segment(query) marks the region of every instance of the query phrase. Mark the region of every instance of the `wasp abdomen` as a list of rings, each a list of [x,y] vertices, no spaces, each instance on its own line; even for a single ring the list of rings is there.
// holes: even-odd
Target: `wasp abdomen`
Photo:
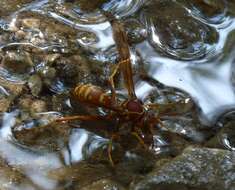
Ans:
[[[112,103],[111,96],[108,95],[104,90],[97,86],[90,84],[82,84],[75,87],[75,88],[72,93],[73,93],[74,98],[81,102],[98,106],[103,107],[109,108],[109,110],[112,106]]]

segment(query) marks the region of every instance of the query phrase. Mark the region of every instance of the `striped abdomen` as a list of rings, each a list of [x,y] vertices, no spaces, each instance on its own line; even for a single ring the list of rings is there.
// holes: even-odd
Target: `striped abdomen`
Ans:
[[[85,103],[102,107],[110,109],[115,110],[112,103],[111,96],[108,95],[104,90],[97,86],[90,84],[82,84],[75,87],[75,88],[72,93],[75,99],[83,103]]]

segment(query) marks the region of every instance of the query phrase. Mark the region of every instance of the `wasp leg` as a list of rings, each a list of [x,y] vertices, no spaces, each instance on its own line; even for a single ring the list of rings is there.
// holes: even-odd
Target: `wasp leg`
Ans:
[[[149,125],[150,131],[154,131],[153,130],[155,124],[160,124],[158,125],[162,128],[166,128],[160,118],[161,117],[157,117],[153,118],[149,121]]]
[[[118,137],[116,136],[118,135],[114,134],[111,136],[111,138],[108,145],[108,156],[111,166],[114,167],[115,166],[114,162],[112,158],[112,146],[113,148],[112,144],[114,139]]]
[[[73,120],[89,121],[105,120],[112,120],[112,116],[110,115],[105,116],[95,115],[77,115],[73,116],[70,116],[59,118],[54,121],[59,122],[67,122]]]
[[[108,147],[108,155],[111,166],[114,167],[114,163],[112,157],[112,153],[111,155],[112,151],[112,140],[110,140]]]
[[[179,102],[168,103],[162,104],[158,104],[152,103],[144,105],[149,108],[154,110],[158,110],[159,114],[159,116],[178,116],[186,113],[188,111],[183,109],[185,109],[185,106],[192,106],[188,103],[183,103],[179,101]],[[189,105],[186,105],[187,104]]]
[[[111,90],[111,94],[112,102],[115,102],[116,96],[115,87],[114,82],[114,78],[117,73],[120,66],[120,61],[115,67],[113,71],[108,80],[109,84],[110,82]]]
[[[139,141],[139,143],[146,149],[148,149],[148,147],[145,143],[141,137],[138,133],[138,132],[135,131],[135,132],[130,133]]]

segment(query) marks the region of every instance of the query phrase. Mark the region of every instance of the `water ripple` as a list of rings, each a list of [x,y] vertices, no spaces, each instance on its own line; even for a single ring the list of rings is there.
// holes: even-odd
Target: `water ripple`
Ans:
[[[215,48],[214,46],[218,39],[218,35],[215,29],[203,23],[196,19],[193,19],[189,13],[180,5],[176,3],[172,3],[166,2],[163,3],[159,2],[153,2],[145,7],[142,11],[142,19],[145,23],[148,30],[148,37],[149,41],[154,48],[158,51],[160,50],[168,55],[172,56],[176,59],[187,60],[193,60],[202,58],[210,52],[212,52]],[[157,13],[152,11],[158,7],[162,7],[161,12]],[[174,6],[174,12],[170,11],[172,10],[170,6]]]
[[[226,16],[228,9],[228,7],[227,0],[223,0],[207,1],[199,1],[191,0],[186,2],[185,8],[187,8],[189,12],[194,17],[198,18],[204,22],[206,22],[212,24],[220,24],[225,21],[227,16]]]

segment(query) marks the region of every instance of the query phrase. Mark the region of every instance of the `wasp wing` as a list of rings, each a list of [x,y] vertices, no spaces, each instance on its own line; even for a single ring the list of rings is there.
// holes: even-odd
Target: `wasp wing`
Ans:
[[[120,67],[120,71],[122,72],[124,80],[125,85],[128,91],[129,98],[131,99],[135,99],[136,97],[133,79],[132,64],[131,66],[130,52],[127,35],[122,24],[116,19],[113,15],[111,20],[110,18],[110,23],[111,23],[114,41],[115,41],[117,50],[119,54],[119,58],[120,62],[119,61]]]

